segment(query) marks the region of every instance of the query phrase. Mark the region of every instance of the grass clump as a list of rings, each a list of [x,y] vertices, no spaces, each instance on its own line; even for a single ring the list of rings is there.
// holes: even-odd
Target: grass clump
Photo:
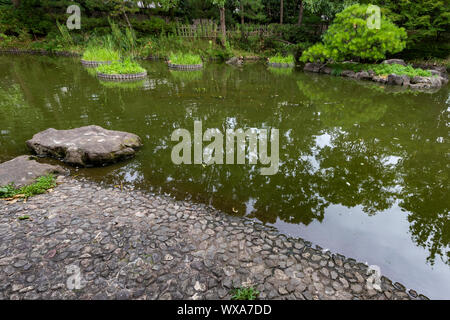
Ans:
[[[34,183],[20,188],[16,188],[13,183],[2,187],[0,187],[0,198],[14,198],[12,197],[21,198],[27,198],[36,195],[45,193],[49,189],[56,187],[56,180],[54,175],[46,175],[48,176],[43,176],[37,179]]]
[[[280,54],[278,54],[269,58],[269,63],[279,63],[290,64],[294,64],[295,62],[294,57],[293,55],[283,56]]]
[[[351,70],[355,72],[366,71],[372,70],[375,74],[381,76],[385,76],[391,74],[404,75],[408,76],[412,78],[415,76],[422,76],[427,77],[431,76],[431,72],[420,68],[414,68],[410,65],[405,66],[398,64],[358,64],[347,63],[343,64],[333,64],[329,65],[332,69],[332,75],[340,75],[343,70]]]
[[[180,65],[194,65],[201,64],[202,62],[201,56],[196,54],[190,53],[184,53],[178,52],[176,53],[172,53],[169,55],[169,59],[170,63]]]
[[[86,50],[83,54],[82,59],[88,61],[117,61],[121,58],[119,52],[112,49],[99,47],[90,47],[86,49]]]
[[[138,63],[130,59],[126,59],[123,61],[118,61],[108,65],[100,65],[97,69],[99,72],[112,75],[113,74],[135,74],[145,72],[145,69],[141,67]]]
[[[231,294],[232,294],[231,300],[256,300],[259,294],[259,291],[252,287],[240,287],[242,288],[237,288],[233,290],[232,290]]]

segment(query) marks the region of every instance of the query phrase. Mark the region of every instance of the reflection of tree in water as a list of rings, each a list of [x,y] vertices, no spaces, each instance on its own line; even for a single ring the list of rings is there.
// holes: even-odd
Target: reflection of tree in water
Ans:
[[[347,90],[343,83],[325,87],[319,78],[312,84],[299,81],[298,85],[307,98],[316,105],[321,114],[320,119],[331,138],[329,143],[318,152],[317,159],[321,169],[317,174],[323,177],[318,193],[331,203],[338,203],[350,207],[361,205],[364,211],[371,214],[387,209],[398,199],[400,207],[407,211],[413,240],[418,245],[428,249],[430,253],[428,260],[432,265],[439,255],[445,263],[449,264],[449,248],[450,241],[448,165],[449,161],[448,126],[449,110],[444,104],[439,105],[432,101],[446,101],[446,92],[442,91],[433,95],[416,93],[405,93],[387,94],[372,88],[357,88],[359,82],[350,82],[346,85],[355,87],[351,91],[356,93],[349,96],[341,94]],[[326,129],[337,125],[340,129]]]
[[[356,82],[344,81],[340,79],[332,77],[328,77],[324,79],[318,78],[313,78],[313,80],[304,81],[300,80],[297,83],[298,87],[306,100],[311,102],[317,107],[321,114],[321,120],[325,127],[341,127],[346,129],[358,124],[380,119],[385,113],[388,105],[382,92],[376,90],[364,88]],[[350,92],[350,94],[342,94],[345,92]]]
[[[128,181],[139,187],[167,192],[209,203],[228,212],[253,217],[272,223],[279,219],[287,222],[308,224],[315,220],[322,221],[327,207],[332,203],[350,207],[361,206],[366,213],[373,214],[391,207],[395,199],[407,211],[413,240],[430,251],[430,263],[439,255],[448,261],[449,232],[448,201],[448,107],[435,102],[446,101],[445,89],[433,94],[390,94],[340,78],[293,73],[282,77],[273,75],[262,66],[244,66],[243,70],[225,66],[204,67],[201,78],[189,81],[174,79],[165,64],[149,64],[148,90],[119,90],[102,87],[98,80],[88,75],[77,62],[72,64],[56,59],[44,59],[36,64],[24,59],[10,67],[0,69],[0,77],[12,83],[1,83],[2,108],[17,104],[25,108],[4,109],[15,122],[0,118],[0,124],[8,127],[18,135],[7,137],[17,142],[6,141],[6,156],[15,152],[31,134],[49,127],[64,128],[94,123],[112,129],[134,132],[144,139],[144,147],[133,161],[88,172],[101,180],[106,178],[115,184]],[[192,132],[194,120],[203,120],[204,128],[218,128],[224,133],[227,128],[278,128],[280,132],[280,170],[275,176],[261,176],[258,170],[262,166],[240,165],[205,166],[199,165],[175,166],[169,157],[176,142],[169,141],[172,131],[177,128],[185,128]],[[19,118],[31,123],[25,133]],[[325,137],[329,140],[320,142],[318,137]]]
[[[399,150],[402,156],[402,161],[396,166],[399,173],[399,184],[402,188],[399,195],[400,207],[409,212],[407,217],[410,224],[410,229],[414,242],[428,250],[430,254],[427,260],[433,264],[436,257],[440,256],[445,263],[450,264],[449,254],[450,238],[450,220],[449,209],[450,205],[449,168],[449,155],[448,130],[449,108],[443,103],[443,105],[426,103],[432,98],[438,101],[445,101],[447,92],[443,91],[432,95],[421,95],[417,97],[418,101],[405,100],[411,110],[408,114],[396,109],[387,120],[386,126],[394,127],[398,139],[395,147]]]
[[[396,184],[395,177],[395,169],[383,163],[382,158],[383,154],[378,151],[383,151],[382,148],[376,146],[377,140],[368,141],[358,136],[358,132],[351,132],[348,134],[342,133],[332,134],[332,142],[331,146],[326,146],[321,149],[317,155],[317,159],[320,163],[320,170],[318,174],[322,179],[319,189],[320,194],[329,202],[335,204],[340,204],[350,207],[361,205],[365,213],[373,214],[385,210],[391,207],[394,201],[395,195],[393,190]]]

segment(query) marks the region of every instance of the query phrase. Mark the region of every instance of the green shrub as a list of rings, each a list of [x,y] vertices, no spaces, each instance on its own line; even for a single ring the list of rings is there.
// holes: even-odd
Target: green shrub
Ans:
[[[86,49],[86,50],[83,54],[82,58],[83,60],[92,61],[118,61],[120,58],[120,54],[116,51],[111,49],[99,47],[90,47]]]
[[[38,178],[35,183],[19,188],[17,188],[12,184],[6,186],[0,187],[0,198],[8,198],[18,196],[26,198],[36,195],[44,193],[49,189],[56,187],[56,181],[54,175],[48,175]]]
[[[145,69],[141,67],[138,63],[130,59],[125,59],[124,61],[112,62],[114,63],[108,65],[106,64],[101,65],[96,69],[100,72],[106,74],[133,74],[140,73],[145,71]]]
[[[319,43],[311,47],[302,54],[301,61],[305,62],[310,61],[310,62],[319,61],[323,62],[327,60],[340,61],[351,59],[376,60],[384,59],[388,53],[396,53],[402,51],[406,45],[406,33],[403,28],[399,28],[384,15],[381,18],[380,29],[370,29],[367,25],[367,21],[370,16],[367,12],[368,6],[356,4],[345,9],[337,15],[335,19],[323,37],[323,43]]]
[[[184,53],[178,52],[176,53],[171,53],[169,56],[169,61],[174,64],[183,65],[188,65],[201,64],[202,60],[200,56],[196,54],[188,53]]]

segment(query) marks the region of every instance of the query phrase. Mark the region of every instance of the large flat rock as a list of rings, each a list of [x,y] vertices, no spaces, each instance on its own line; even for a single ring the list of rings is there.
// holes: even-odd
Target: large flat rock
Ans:
[[[66,130],[58,130],[51,128],[34,135],[32,139],[27,141],[28,147],[39,156],[48,156],[58,158],[69,164],[81,166],[100,166],[116,162],[133,156],[138,148],[142,146],[140,138],[134,134],[125,132],[108,130],[101,127],[92,125],[74,129]]]
[[[37,162],[33,157],[24,155],[25,156],[20,156],[11,160],[0,164],[0,186],[4,186],[13,183],[17,187],[21,187],[33,183],[36,178],[50,174],[67,174],[68,172],[60,166],[45,164]]]

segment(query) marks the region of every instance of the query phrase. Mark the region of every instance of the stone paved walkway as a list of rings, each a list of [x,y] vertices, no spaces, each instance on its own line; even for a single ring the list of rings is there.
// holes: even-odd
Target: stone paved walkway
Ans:
[[[205,206],[178,201],[137,191],[122,191],[116,188],[104,188],[90,182],[65,177],[61,184],[50,193],[10,204],[0,200],[0,299],[229,299],[231,288],[252,285],[260,291],[260,299],[400,299],[426,298],[411,290],[407,293],[401,284],[393,284],[383,276],[380,290],[367,289],[367,266],[350,259],[313,248],[304,240],[287,238],[274,230],[248,220],[228,216]],[[19,220],[26,214],[31,219]]]

